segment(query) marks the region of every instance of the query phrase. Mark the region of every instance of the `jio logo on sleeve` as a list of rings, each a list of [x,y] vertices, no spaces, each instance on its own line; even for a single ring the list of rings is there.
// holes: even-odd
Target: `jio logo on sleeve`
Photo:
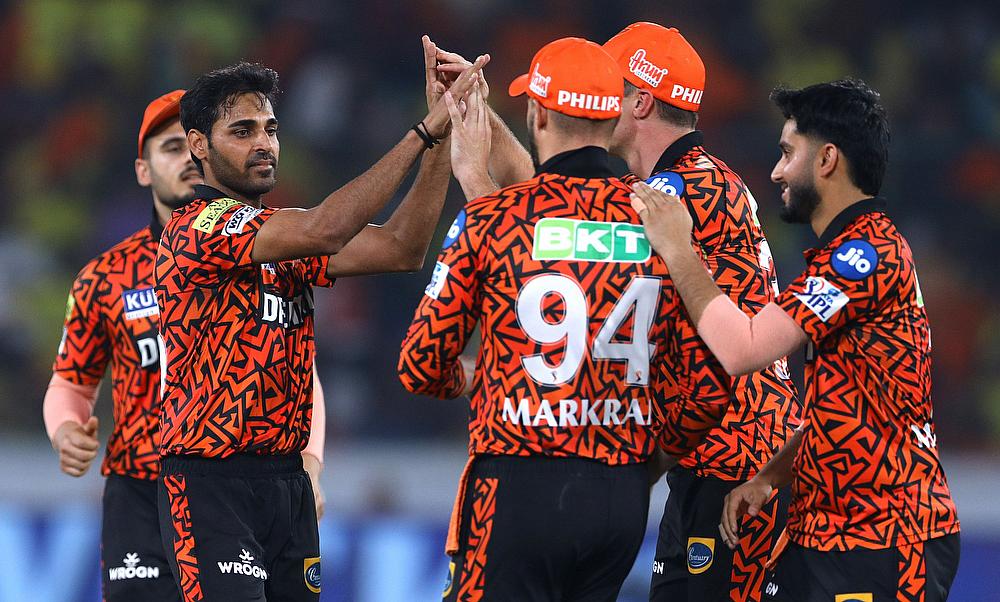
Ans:
[[[879,261],[878,255],[873,245],[864,240],[850,240],[840,245],[833,253],[831,261],[834,269],[839,275],[851,280],[861,280],[872,274],[875,270]]]

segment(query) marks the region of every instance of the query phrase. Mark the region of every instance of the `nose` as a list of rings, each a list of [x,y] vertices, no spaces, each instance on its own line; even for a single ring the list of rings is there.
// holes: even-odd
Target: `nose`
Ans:
[[[273,148],[274,146],[272,138],[265,129],[261,129],[255,137],[253,151],[262,151],[270,153],[273,153]]]
[[[770,179],[775,183],[780,183],[782,179],[782,173],[783,161],[784,160],[780,159],[775,165],[770,175]]]

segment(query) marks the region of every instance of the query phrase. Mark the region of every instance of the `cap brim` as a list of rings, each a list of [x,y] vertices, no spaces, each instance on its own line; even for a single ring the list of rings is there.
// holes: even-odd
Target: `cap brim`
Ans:
[[[508,90],[509,96],[516,97],[526,93],[528,89],[529,81],[529,74],[525,74],[521,75],[514,79],[509,86]]]

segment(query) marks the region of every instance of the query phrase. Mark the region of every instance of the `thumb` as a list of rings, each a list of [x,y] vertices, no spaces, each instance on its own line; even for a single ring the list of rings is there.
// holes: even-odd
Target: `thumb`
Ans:
[[[97,416],[91,416],[87,422],[83,427],[84,432],[90,436],[95,436],[98,430],[99,424],[99,420]]]

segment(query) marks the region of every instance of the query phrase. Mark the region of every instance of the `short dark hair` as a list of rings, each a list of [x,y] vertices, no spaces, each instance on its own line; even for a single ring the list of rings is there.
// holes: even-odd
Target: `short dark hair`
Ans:
[[[681,109],[654,97],[653,98],[657,116],[662,120],[673,125],[693,129],[697,126],[698,116],[696,112]],[[630,96],[639,90],[637,87],[626,80],[625,85],[624,96]]]
[[[550,109],[549,114],[550,121],[562,132],[569,134],[574,134],[597,135],[605,132],[609,137],[618,120],[618,117],[600,120],[581,117],[570,116]]]
[[[224,113],[232,107],[238,97],[245,93],[255,93],[260,97],[262,105],[267,99],[273,106],[280,91],[278,85],[279,78],[276,71],[258,63],[242,62],[203,74],[183,96],[180,103],[180,121],[185,132],[195,129],[210,137],[213,124],[220,118],[220,112]],[[199,169],[202,170],[201,160],[191,155]]]
[[[880,95],[860,79],[847,78],[831,82],[816,84],[797,90],[780,87],[771,92],[770,98],[781,111],[786,119],[794,119],[797,132],[834,144],[847,158],[847,171],[852,183],[864,193],[873,196],[879,193],[887,166],[890,135],[886,112],[880,101]]]

